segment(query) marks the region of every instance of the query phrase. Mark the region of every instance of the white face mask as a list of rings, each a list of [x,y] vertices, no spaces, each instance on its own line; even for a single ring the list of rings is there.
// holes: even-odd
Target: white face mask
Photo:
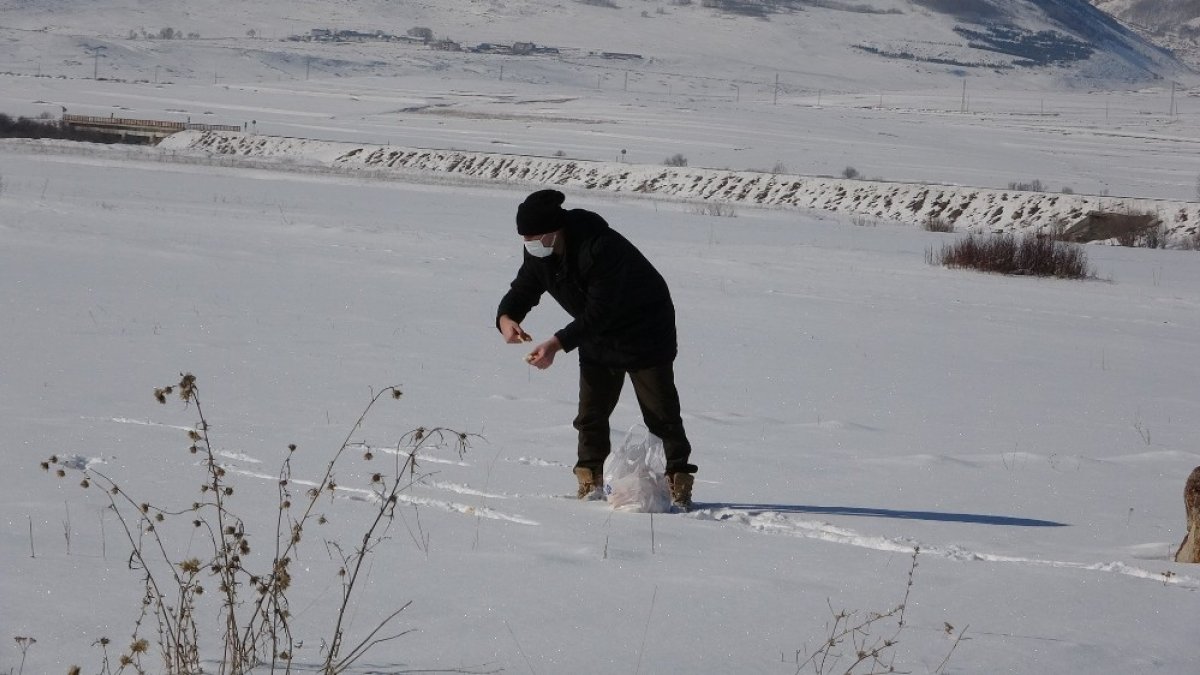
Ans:
[[[557,234],[555,234],[549,246],[544,245],[541,238],[523,242],[527,252],[531,255],[538,258],[543,258],[547,257],[553,253],[554,244],[557,238]]]

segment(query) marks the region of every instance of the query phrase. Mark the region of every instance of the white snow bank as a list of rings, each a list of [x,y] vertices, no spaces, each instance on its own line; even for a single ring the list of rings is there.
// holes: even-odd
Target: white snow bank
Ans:
[[[1162,200],[990,189],[972,187],[855,180],[755,172],[588,161],[570,159],[372,145],[264,136],[233,132],[184,131],[164,140],[160,147],[175,150],[198,150],[217,155],[285,158],[346,170],[440,173],[476,179],[657,195],[678,199],[814,209],[909,223],[921,223],[931,219],[944,219],[960,230],[995,233],[1045,229],[1074,224],[1094,212],[1155,214],[1162,222],[1170,239],[1196,236],[1200,222],[1200,203]]]

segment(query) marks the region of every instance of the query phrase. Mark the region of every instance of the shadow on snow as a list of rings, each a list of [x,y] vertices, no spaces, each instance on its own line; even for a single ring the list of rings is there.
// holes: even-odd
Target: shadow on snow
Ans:
[[[728,503],[706,503],[696,504],[696,508],[737,510],[753,514],[763,512],[856,516],[944,522],[955,522],[988,525],[1019,527],[1065,527],[1069,524],[1052,521],[995,515],[870,508],[838,506],[791,505]]]

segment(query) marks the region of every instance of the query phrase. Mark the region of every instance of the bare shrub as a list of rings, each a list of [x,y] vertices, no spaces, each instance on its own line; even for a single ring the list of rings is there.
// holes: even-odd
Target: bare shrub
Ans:
[[[922,229],[929,232],[946,233],[952,233],[956,230],[953,222],[941,216],[930,215],[922,222]]]
[[[875,227],[879,224],[877,220],[868,216],[860,215],[855,215],[850,218],[851,224],[860,227]]]
[[[770,171],[770,173],[778,175],[779,174],[787,174],[787,168],[785,164],[781,161],[777,161],[773,166]]]
[[[953,268],[968,268],[988,272],[1017,275],[1049,276],[1072,279],[1087,279],[1095,276],[1087,260],[1086,253],[1081,246],[1060,241],[1046,235],[1035,235],[1019,237],[1008,235],[979,236],[971,235],[952,244],[944,244],[939,252],[928,248],[926,258],[930,264],[943,265]]]
[[[858,179],[861,175],[859,171],[852,166],[847,166],[841,173],[841,177],[848,179]]]
[[[672,167],[684,167],[688,166],[688,159],[678,152],[675,155],[671,156],[664,160],[664,165]]]
[[[1146,229],[1138,233],[1127,233],[1118,238],[1118,242],[1123,246],[1157,249],[1167,247],[1169,237],[1166,225],[1160,222],[1157,225]]]
[[[5,114],[0,114],[0,138],[50,138],[114,144],[140,142],[136,140],[123,138],[121,134],[79,129],[48,118],[38,119],[19,117],[15,120]]]
[[[1009,190],[1035,192],[1042,192],[1046,190],[1041,180],[1037,179],[1032,180],[1027,182],[1011,182],[1007,185]]]
[[[736,211],[732,204],[717,202],[707,202],[694,206],[691,210],[691,212],[698,215],[722,217],[736,217]]]
[[[430,42],[434,37],[432,29],[422,26],[414,26],[406,31],[406,35],[423,40],[426,43]]]

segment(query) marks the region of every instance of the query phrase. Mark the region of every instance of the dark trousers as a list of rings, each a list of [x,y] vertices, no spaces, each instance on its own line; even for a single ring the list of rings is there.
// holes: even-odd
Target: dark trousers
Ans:
[[[623,369],[581,364],[578,413],[573,425],[578,431],[578,455],[577,468],[589,468],[598,476],[611,449],[609,418],[616,406],[627,374],[632,383],[646,425],[649,431],[662,440],[667,463],[666,473],[694,473],[698,467],[688,463],[691,447],[685,433],[681,418],[679,397],[674,381],[673,364],[668,364],[629,371]]]

